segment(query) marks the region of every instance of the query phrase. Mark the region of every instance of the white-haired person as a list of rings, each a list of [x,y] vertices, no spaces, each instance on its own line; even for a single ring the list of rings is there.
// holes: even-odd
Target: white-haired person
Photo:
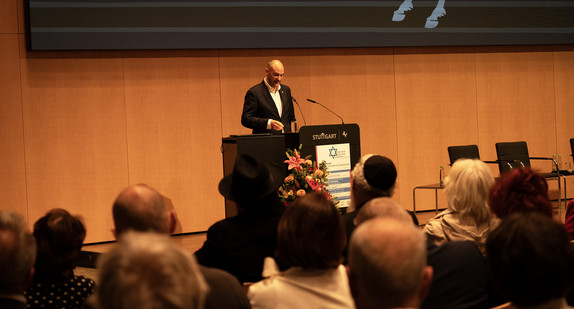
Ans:
[[[484,256],[486,238],[491,230],[498,224],[499,220],[493,216],[488,205],[488,197],[489,191],[494,182],[494,178],[489,168],[484,162],[474,159],[463,159],[455,162],[445,180],[445,192],[448,204],[447,209],[428,221],[423,230],[429,239],[439,245],[449,241],[455,241],[470,240],[477,246]]]
[[[7,308],[22,309],[27,308],[27,301],[24,292],[31,283],[34,276],[37,245],[33,234],[29,232],[27,224],[23,217],[17,213],[9,211],[0,211],[0,308]]]
[[[169,239],[168,235],[151,232],[142,232],[128,231],[122,235],[117,246],[100,258],[98,262],[99,278],[96,307],[108,309],[125,309],[129,308],[148,309],[157,308],[190,309],[203,308],[205,298],[208,288],[194,258]]]

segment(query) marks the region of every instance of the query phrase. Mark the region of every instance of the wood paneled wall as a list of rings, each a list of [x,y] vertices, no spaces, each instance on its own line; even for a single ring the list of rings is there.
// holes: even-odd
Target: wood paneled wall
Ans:
[[[15,210],[25,215],[31,224],[51,208],[61,207],[83,216],[88,227],[88,242],[112,240],[111,204],[119,191],[129,184],[146,183],[158,189],[170,202],[180,218],[179,232],[202,231],[224,216],[224,205],[216,187],[223,173],[220,146],[222,136],[251,132],[239,124],[243,98],[247,89],[262,80],[266,61],[279,57],[286,66],[285,81],[299,102],[308,125],[339,123],[339,119],[319,106],[306,102],[307,97],[319,101],[338,113],[348,123],[358,123],[361,129],[362,152],[383,154],[394,160],[400,172],[395,199],[408,209],[412,209],[412,190],[415,186],[438,182],[440,165],[448,166],[447,146],[478,143],[483,160],[496,159],[494,144],[501,141],[526,140],[532,155],[547,156],[558,154],[571,161],[568,139],[574,137],[574,78],[574,46],[469,47],[421,48],[157,51],[92,52],[30,52],[26,50],[21,0],[0,0],[0,190],[3,200],[1,208]],[[434,208],[433,192],[421,192],[417,197],[417,210]],[[299,125],[303,125],[303,117],[296,107]],[[569,179],[570,192],[574,192],[574,183]],[[549,169],[548,162],[538,168]]]

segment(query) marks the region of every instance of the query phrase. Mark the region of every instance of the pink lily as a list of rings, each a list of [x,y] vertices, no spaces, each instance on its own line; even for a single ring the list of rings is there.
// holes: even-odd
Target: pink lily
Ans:
[[[305,163],[305,160],[300,157],[299,153],[295,150],[294,152],[294,156],[290,156],[289,159],[284,161],[284,163],[290,164],[288,166],[288,170],[290,170],[294,168],[299,171],[303,170],[302,169],[301,164]]]

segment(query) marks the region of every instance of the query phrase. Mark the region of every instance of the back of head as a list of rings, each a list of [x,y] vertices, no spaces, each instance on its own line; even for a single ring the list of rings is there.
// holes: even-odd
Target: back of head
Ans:
[[[448,207],[452,210],[458,213],[461,218],[473,221],[479,224],[485,223],[489,220],[491,215],[488,205],[488,194],[490,189],[494,182],[494,178],[489,168],[484,162],[474,159],[462,159],[455,162],[450,170],[448,175],[445,180],[445,192],[448,202]]]
[[[355,219],[355,225],[359,225],[364,222],[370,219],[377,217],[382,217],[393,218],[403,222],[409,223],[413,223],[412,217],[408,214],[406,210],[401,207],[398,203],[390,198],[386,197],[382,197],[373,199],[366,203],[359,211]]]
[[[358,226],[351,238],[349,249],[349,270],[352,293],[358,308],[387,308],[417,306],[420,302],[420,292],[424,280],[426,264],[426,246],[422,232],[415,227],[412,222],[400,221],[396,219],[379,217],[367,221]]]
[[[169,229],[167,215],[167,211],[162,196],[154,189],[144,184],[139,184],[124,189],[117,197],[113,205],[113,216],[116,232],[119,235],[129,230],[142,231],[152,231],[160,233],[169,233]]]
[[[489,204],[492,211],[496,216],[502,219],[512,213],[519,212],[537,212],[545,214],[551,218],[553,214],[553,210],[548,195],[548,186],[546,181],[543,176],[528,168],[516,168],[500,176],[492,187],[489,194]]]
[[[0,294],[21,293],[26,289],[27,280],[34,266],[36,258],[36,243],[34,237],[28,230],[27,225],[23,217],[16,213],[8,211],[0,211]]]
[[[280,265],[289,266],[298,266],[308,269],[325,269],[338,267],[342,260],[342,254],[345,244],[346,238],[341,218],[336,208],[331,201],[327,200],[324,195],[317,193],[310,193],[298,199],[286,209],[278,225],[277,258]]]
[[[490,234],[486,244],[487,259],[490,266],[494,282],[504,296],[511,300],[515,305],[524,306],[538,305],[564,296],[574,285],[574,256],[570,245],[568,236],[563,226],[550,218],[540,213],[531,212],[513,214],[503,219],[500,225]]]
[[[37,252],[36,271],[38,275],[59,275],[68,270],[72,270],[76,265],[86,234],[86,230],[80,218],[72,215],[67,211],[63,209],[52,209],[34,224],[34,235],[36,239],[37,247]]]
[[[353,169],[351,173],[352,189],[354,194],[353,199],[360,199],[354,200],[350,210],[356,209],[357,205],[365,202],[373,198],[380,197],[392,197],[394,191],[397,175],[397,171],[395,165],[389,158],[378,155],[369,154],[362,157]]]
[[[97,296],[98,308],[116,309],[137,308],[141,309],[164,308],[176,309],[193,308],[202,308],[207,290],[207,286],[200,272],[195,259],[172,242],[167,235],[154,233],[143,233],[130,231],[123,234],[119,241],[117,246],[108,253],[103,255],[98,262],[98,269],[100,270]]]

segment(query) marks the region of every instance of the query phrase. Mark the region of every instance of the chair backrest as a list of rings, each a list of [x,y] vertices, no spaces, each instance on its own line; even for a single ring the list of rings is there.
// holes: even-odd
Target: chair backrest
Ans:
[[[512,168],[521,167],[524,165],[524,167],[530,167],[530,159],[528,151],[527,144],[525,141],[521,141],[517,142],[504,142],[495,144],[497,153],[497,159],[500,161],[504,161],[509,162]],[[499,162],[499,170],[501,174],[507,172],[511,169],[509,165],[504,162]]]
[[[448,149],[449,156],[450,162],[451,165],[459,159],[480,159],[478,147],[477,145],[464,145],[460,146],[449,146]]]

